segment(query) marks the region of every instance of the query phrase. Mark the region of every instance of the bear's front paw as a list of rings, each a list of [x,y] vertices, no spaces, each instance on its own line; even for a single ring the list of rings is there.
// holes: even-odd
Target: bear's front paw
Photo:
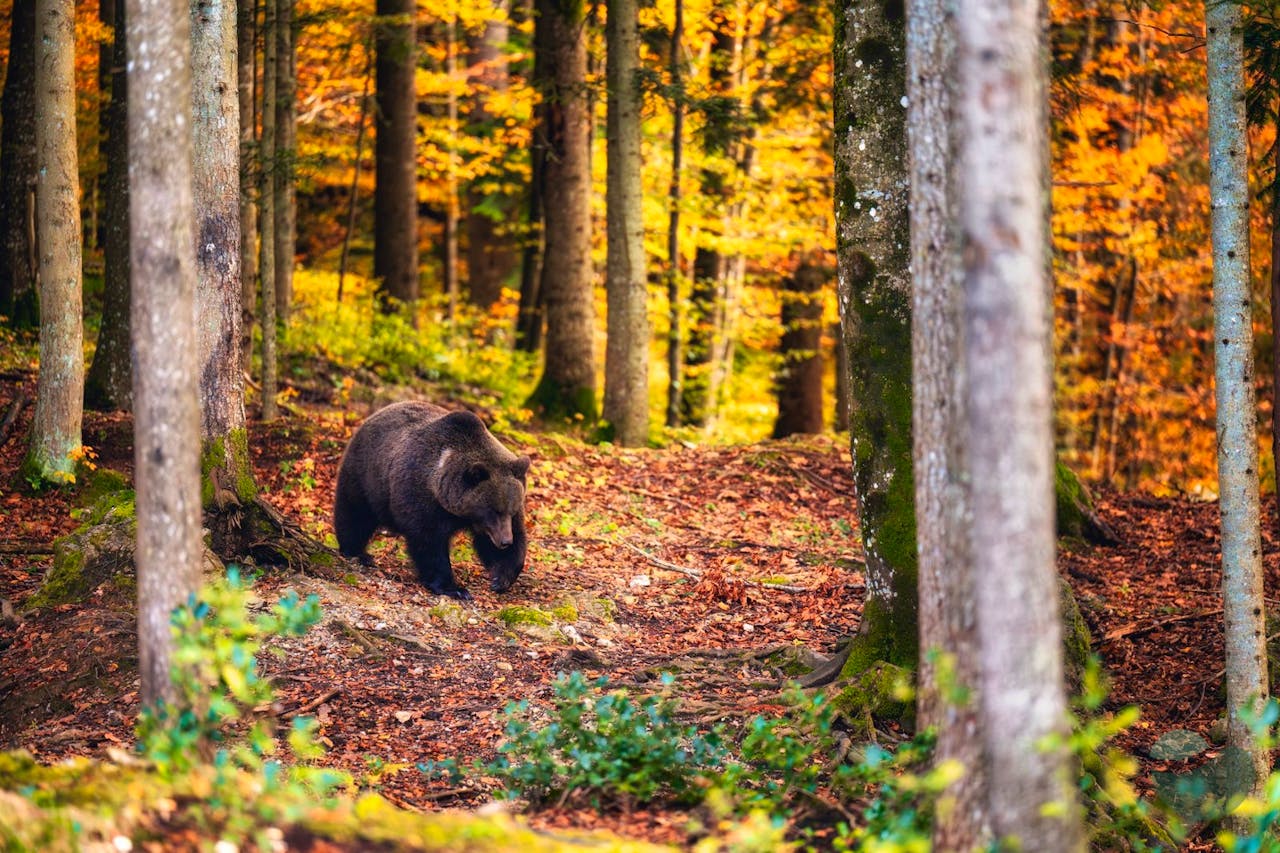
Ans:
[[[455,587],[432,589],[435,593],[448,596],[464,602],[473,600],[472,596],[467,589],[455,586]]]

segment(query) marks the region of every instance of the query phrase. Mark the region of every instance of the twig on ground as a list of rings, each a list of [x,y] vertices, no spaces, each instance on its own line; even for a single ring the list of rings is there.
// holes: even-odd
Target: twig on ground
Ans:
[[[332,688],[308,702],[294,709],[280,712],[277,716],[284,717],[293,717],[305,714],[317,708],[340,693],[342,688]]]
[[[1192,620],[1204,617],[1222,614],[1222,607],[1174,615],[1144,624],[1133,622],[1108,631],[1102,638],[1102,642],[1111,642],[1121,638],[1137,636],[1148,633],[1161,627],[1179,622]]]
[[[19,540],[4,542],[0,542],[0,554],[31,555],[51,555],[55,553],[55,548],[50,544],[39,543]]]
[[[658,557],[631,543],[623,542],[625,546],[643,557],[656,566],[665,570],[672,571],[699,580],[704,577],[704,573],[699,570],[669,562]],[[803,594],[815,592],[815,588],[795,585],[735,578],[729,578],[731,581],[753,587],[769,589],[792,593]],[[844,583],[844,588],[854,590],[864,590],[866,585],[860,584]]]
[[[24,393],[19,391],[9,408],[3,420],[0,424],[0,447],[4,446],[10,437],[18,417],[29,401],[29,397]]]

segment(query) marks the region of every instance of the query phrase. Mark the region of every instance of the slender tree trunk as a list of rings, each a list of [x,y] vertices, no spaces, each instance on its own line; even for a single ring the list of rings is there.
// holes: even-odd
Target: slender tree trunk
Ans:
[[[527,213],[528,236],[522,255],[520,290],[517,324],[517,349],[529,353],[539,352],[542,347],[545,308],[541,286],[543,261],[545,256],[545,232],[544,197],[546,152],[535,137],[530,153],[531,167]],[[541,63],[535,57],[535,67]]]
[[[241,369],[246,373],[250,370],[252,351],[252,330],[256,319],[258,207],[256,201],[258,174],[254,164],[261,158],[256,143],[257,0],[241,0],[237,8],[237,78],[240,131],[240,200],[239,207],[241,242],[240,261],[241,285]]]
[[[459,227],[460,223],[459,194],[457,171],[457,153],[454,142],[459,133],[458,118],[458,97],[455,85],[457,76],[458,24],[456,8],[451,2],[445,27],[445,58],[444,69],[449,85],[446,97],[447,147],[445,214],[443,241],[443,283],[447,301],[446,308],[446,318],[450,324],[456,321],[460,288],[459,279]]]
[[[967,454],[961,470],[969,473],[972,519],[970,538],[972,576],[979,655],[978,716],[991,829],[997,839],[1044,851],[1083,851],[1084,843],[1065,738],[1067,728],[1059,601],[1055,567],[1054,481],[1047,213],[1046,69],[1040,4],[1034,0],[960,0],[955,10],[958,138],[957,179],[964,281],[963,336]],[[1054,736],[1064,739],[1051,748],[1045,740]]]
[[[344,280],[348,266],[350,243],[355,230],[358,209],[359,183],[364,140],[370,101],[369,90],[373,72],[373,52],[371,40],[366,42],[367,61],[361,97],[349,195],[347,217],[338,272],[337,302],[341,303],[343,299]]]
[[[9,325],[16,328],[35,328],[39,323],[34,217],[37,176],[35,130],[35,61],[36,31],[35,0],[13,0],[9,52],[3,94],[0,98],[0,314],[5,316]]]
[[[1270,769],[1269,752],[1258,743],[1246,720],[1258,712],[1269,696],[1260,534],[1251,298],[1248,168],[1248,134],[1246,129],[1242,13],[1240,5],[1206,1],[1210,189],[1212,226],[1215,380],[1225,635],[1228,744],[1250,754],[1255,773],[1250,792],[1260,797]]]
[[[275,0],[264,0],[262,37],[263,51],[261,136],[259,146],[260,188],[259,192],[260,252],[259,270],[262,342],[262,420],[270,422],[278,416],[277,310],[275,280],[277,242],[275,236],[278,169],[276,121],[277,79],[278,72],[276,28],[277,24]]]
[[[30,449],[24,467],[28,477],[52,483],[72,481],[80,448],[84,387],[83,330],[81,291],[81,228],[77,167],[74,62],[75,37],[73,0],[38,0],[36,7],[36,114],[35,135],[38,168],[36,244],[39,250],[40,336],[40,367]]]
[[[1276,493],[1280,495],[1280,175],[1272,187],[1271,208],[1270,298],[1272,330],[1272,440],[1273,468],[1276,485]]]
[[[803,259],[792,276],[783,284],[781,318],[783,330],[780,348],[782,363],[776,382],[778,413],[773,430],[773,438],[781,438],[796,434],[819,434],[824,429],[822,334],[822,293],[827,278],[821,268]]]
[[[665,423],[668,428],[680,425],[680,404],[683,394],[684,355],[683,350],[684,319],[681,293],[680,214],[685,102],[682,77],[683,0],[674,0],[674,18],[668,62],[672,97],[673,126],[672,131],[672,168],[668,194],[669,202],[669,214],[667,236],[668,263],[665,273],[668,305],[669,325],[667,345],[667,364],[669,379]]]
[[[955,52],[954,21],[946,0],[913,0],[907,21],[908,146],[911,188],[911,267],[913,272],[912,327],[914,466],[919,569],[920,671],[917,713],[920,725],[937,729],[936,762],[958,761],[965,773],[946,790],[952,806],[938,811],[933,838],[935,850],[986,850],[992,842],[977,696],[980,678],[973,570],[968,537],[972,519],[963,451],[965,378],[962,342],[963,313],[960,248],[954,230],[960,216],[952,156],[955,115],[952,89]],[[941,669],[948,669],[953,683],[969,693],[965,702],[944,691],[940,683]]]
[[[641,136],[640,118],[642,99],[638,78],[639,64],[638,8],[634,0],[610,0],[606,22],[608,106],[607,142],[608,146],[607,204],[608,256],[606,282],[608,308],[604,407],[603,417],[614,429],[614,441],[625,446],[642,446],[648,439],[648,362],[650,333],[647,306],[647,278],[642,209]]]
[[[195,0],[192,6],[191,63],[194,202],[197,213],[197,277],[198,335],[203,451],[202,468],[211,479],[204,491],[206,504],[212,505],[215,495],[232,491],[240,502],[248,502],[256,493],[248,450],[240,353],[242,307],[240,209],[240,136],[236,54],[237,20],[234,0]]]
[[[841,432],[850,430],[851,408],[849,378],[850,367],[848,363],[848,352],[844,345],[842,329],[838,321],[831,325],[829,332],[834,342],[834,411],[833,426],[836,431]]]
[[[95,410],[129,410],[131,406],[130,302],[128,153],[127,134],[126,27],[124,17],[124,0],[109,0],[117,6],[114,15],[114,38],[107,65],[110,82],[110,99],[105,108],[104,184],[105,206],[102,229],[104,264],[103,310],[99,334],[92,363],[86,379],[85,404]]]
[[[537,0],[535,47],[542,57],[536,139],[546,152],[543,177],[545,250],[539,291],[545,302],[547,323],[543,374],[529,401],[549,418],[582,416],[589,424],[597,418],[596,363],[594,348],[594,308],[590,254],[591,235],[590,120],[586,90],[586,45],[583,7],[554,0]]]
[[[463,230],[467,237],[467,258],[468,300],[473,306],[487,310],[501,298],[502,288],[508,284],[517,262],[510,234],[491,213],[475,209],[485,201],[485,194],[474,183],[467,191],[467,211]],[[507,0],[494,0],[490,19],[486,21],[483,32],[472,53],[471,64],[480,70],[475,76],[476,86],[469,120],[476,132],[483,133],[494,118],[488,108],[487,99],[492,95],[500,96],[507,91],[509,75],[504,47],[508,39]],[[504,208],[512,206],[506,201]]]
[[[835,45],[836,209],[839,304],[844,340],[849,356],[852,409],[850,429],[855,490],[866,559],[867,594],[858,646],[850,655],[847,671],[860,672],[879,659],[914,669],[917,659],[917,573],[911,427],[911,347],[907,165],[905,147],[905,26],[900,16],[887,15],[885,7],[856,0],[843,0],[837,8]]]
[[[416,5],[414,0],[377,0],[378,27],[376,41],[376,107],[374,228],[374,275],[377,280],[384,310],[391,310],[391,300],[410,305],[418,299],[418,267],[416,126],[417,104],[414,78],[416,47],[414,17]]]
[[[171,697],[169,676],[172,645],[169,613],[198,587],[202,547],[200,533],[198,357],[195,329],[195,234],[192,195],[192,137],[187,106],[192,103],[189,68],[190,8],[186,0],[126,0],[129,56],[129,90],[136,97],[129,113],[129,147],[131,159],[131,269],[135,291],[132,306],[136,353],[134,383],[139,665],[143,706]]]
[[[296,70],[294,0],[275,0],[277,8],[275,29],[277,70],[275,107],[276,115],[276,140],[274,164],[277,170],[274,205],[275,227],[274,275],[278,321],[282,326],[287,323],[292,301],[296,230]]]

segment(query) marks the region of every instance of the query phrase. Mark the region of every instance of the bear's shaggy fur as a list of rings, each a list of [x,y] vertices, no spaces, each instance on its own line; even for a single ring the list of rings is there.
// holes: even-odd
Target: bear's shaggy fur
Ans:
[[[471,529],[474,548],[496,592],[508,590],[524,567],[527,547],[523,511],[525,480],[531,459],[510,452],[492,436],[479,418],[471,412],[451,412],[424,402],[402,402],[385,407],[368,418],[354,434],[340,462],[336,488],[333,524],[341,553],[369,565],[366,546],[379,526],[404,537],[421,583],[433,591],[467,601],[471,595],[456,583],[450,562],[450,540],[457,531]]]

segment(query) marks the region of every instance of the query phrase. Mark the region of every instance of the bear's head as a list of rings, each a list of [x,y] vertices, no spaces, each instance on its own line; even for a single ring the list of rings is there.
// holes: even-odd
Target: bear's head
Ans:
[[[455,506],[445,506],[448,511],[469,521],[476,533],[485,537],[500,551],[499,555],[486,561],[492,589],[498,593],[509,589],[524,568],[526,552],[523,530],[523,512],[525,492],[525,480],[530,464],[529,456],[520,456],[510,460],[471,461],[462,469],[460,494]]]

